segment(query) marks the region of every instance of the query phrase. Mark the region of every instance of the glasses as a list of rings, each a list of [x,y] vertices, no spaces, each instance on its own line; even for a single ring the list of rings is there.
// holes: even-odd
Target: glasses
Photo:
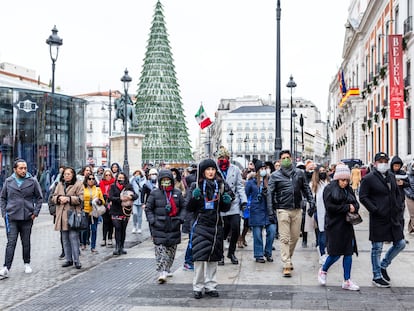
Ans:
[[[111,174],[105,174],[105,176],[111,176]]]
[[[119,179],[116,181],[121,182],[126,181],[123,179]]]
[[[93,177],[89,177],[88,180],[95,180],[95,178]]]

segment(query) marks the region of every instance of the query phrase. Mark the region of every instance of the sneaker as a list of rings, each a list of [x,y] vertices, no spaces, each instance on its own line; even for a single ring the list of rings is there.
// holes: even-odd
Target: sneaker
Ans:
[[[137,229],[135,228],[136,227],[132,228],[132,234],[136,234],[137,233]]]
[[[106,240],[102,240],[102,243],[101,241],[100,246],[106,246]]]
[[[283,277],[291,277],[291,269],[290,267],[287,267],[283,268]]]
[[[323,254],[325,255],[321,255],[319,259],[319,263],[320,265],[324,265],[325,262],[328,256],[327,254]]]
[[[185,271],[194,271],[194,267],[193,265],[188,263],[184,263],[183,268]]]
[[[168,271],[166,275],[166,276],[171,278],[172,276],[173,278],[173,273],[169,271]]]
[[[164,272],[161,272],[158,278],[158,283],[160,284],[164,284],[167,280],[167,275],[166,271],[162,271]]]
[[[138,234],[141,234],[142,232],[141,228],[140,230],[139,228],[137,231]]]
[[[9,271],[7,267],[5,265],[0,271],[0,276],[4,278],[10,277],[9,276]]]
[[[326,285],[327,276],[327,272],[323,271],[321,267],[318,272],[318,282],[322,285]]]
[[[32,273],[32,267],[31,269],[30,264],[26,263],[25,265],[24,263],[25,269],[25,273],[28,274]]]
[[[374,285],[381,288],[389,288],[390,286],[390,284],[388,282],[381,278],[377,278],[379,279],[373,279],[372,281],[373,285]]]
[[[386,269],[382,268],[381,269],[382,278],[389,283],[391,281]]]
[[[354,291],[359,291],[360,289],[360,287],[353,282],[349,279],[350,280],[343,281],[342,284],[342,289]]]

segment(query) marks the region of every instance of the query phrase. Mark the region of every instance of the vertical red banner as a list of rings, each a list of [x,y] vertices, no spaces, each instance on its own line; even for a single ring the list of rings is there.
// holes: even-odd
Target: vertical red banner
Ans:
[[[402,39],[402,35],[388,35],[389,43],[388,45],[389,49],[389,80],[390,112],[390,119],[404,119],[404,91],[403,68],[403,58]]]

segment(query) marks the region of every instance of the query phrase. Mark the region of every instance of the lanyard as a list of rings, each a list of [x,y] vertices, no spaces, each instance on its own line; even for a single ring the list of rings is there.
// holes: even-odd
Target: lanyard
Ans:
[[[218,184],[216,180],[214,180],[215,188],[214,194],[212,200],[208,200],[207,198],[206,191],[206,180],[204,180],[203,185],[204,200],[205,204],[207,202],[213,202],[217,200],[218,198]]]

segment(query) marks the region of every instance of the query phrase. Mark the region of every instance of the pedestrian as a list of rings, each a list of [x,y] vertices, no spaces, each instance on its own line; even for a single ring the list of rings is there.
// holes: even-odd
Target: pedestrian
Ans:
[[[97,186],[99,186],[100,181],[103,179],[104,175],[104,168],[103,166],[99,166],[95,175],[96,179]]]
[[[6,229],[7,241],[4,264],[0,271],[0,277],[4,278],[9,277],[19,233],[21,241],[23,252],[22,252],[25,269],[25,273],[32,273],[32,269],[30,265],[31,259],[31,232],[34,220],[38,216],[42,206],[43,199],[42,190],[38,181],[31,174],[27,172],[27,164],[25,160],[21,159],[16,159],[13,165],[13,174],[5,180],[0,196],[0,204],[1,214],[5,221]]]
[[[371,259],[373,276],[372,283],[378,287],[390,287],[390,283],[391,279],[388,274],[387,269],[390,265],[393,259],[405,248],[406,244],[403,232],[403,225],[401,221],[403,210],[401,203],[401,194],[399,190],[395,176],[390,170],[388,154],[380,152],[375,155],[374,162],[371,172],[366,175],[362,180],[359,195],[360,202],[364,205],[369,212],[369,239],[372,245],[371,252]],[[392,242],[392,246],[387,251],[382,260],[381,257],[384,242]]]
[[[359,190],[361,179],[362,179],[361,170],[358,164],[355,164],[351,171],[351,185],[353,190],[357,195]]]
[[[122,254],[127,254],[124,246],[126,235],[126,230],[129,220],[132,211],[133,201],[137,199],[138,195],[134,191],[132,186],[127,178],[125,173],[121,172],[117,174],[116,182],[112,184],[109,191],[109,195],[108,199],[111,203],[111,207],[109,211],[115,230],[115,239],[116,245],[113,254],[118,256]]]
[[[313,195],[315,199],[316,210],[315,215],[317,226],[318,233],[317,236],[318,240],[317,242],[318,246],[319,264],[323,265],[325,262],[327,257],[326,250],[326,243],[325,220],[326,211],[325,204],[323,198],[323,192],[325,188],[329,183],[330,179],[325,167],[320,166],[315,169],[310,185],[311,190]]]
[[[220,213],[224,222],[224,240],[230,235],[229,245],[228,247],[227,258],[229,258],[232,264],[238,264],[239,262],[235,254],[237,242],[240,234],[240,224],[241,218],[240,213],[247,205],[247,200],[240,169],[236,166],[230,163],[230,153],[225,147],[221,146],[217,154],[217,160],[219,171],[220,173],[235,195],[235,199],[232,201],[230,211]],[[224,255],[219,263],[220,265],[224,265]]]
[[[302,212],[301,203],[303,198],[307,200],[310,204],[310,209],[315,210],[314,200],[303,170],[294,167],[292,164],[291,154],[289,150],[281,150],[280,157],[281,168],[273,173],[270,178],[268,186],[272,200],[273,208],[277,211],[278,229],[280,245],[281,260],[283,264],[283,271],[282,273],[284,277],[291,277],[291,272],[293,269],[292,259],[296,245],[300,235],[302,216]]]
[[[406,199],[406,205],[409,213],[408,232],[410,234],[414,233],[414,161],[411,161],[408,166],[407,169],[409,185],[409,187],[404,188]]]
[[[217,284],[217,262],[222,259],[223,251],[223,223],[220,213],[230,211],[232,197],[234,195],[219,173],[216,163],[211,159],[206,159],[199,162],[198,175],[198,181],[192,184],[188,191],[187,200],[187,210],[194,213],[195,220],[191,232],[191,247],[194,264],[193,293],[195,299],[203,298],[203,289],[206,295],[218,298]]]
[[[77,212],[81,212],[83,203],[84,187],[82,182],[77,180],[76,173],[74,169],[70,167],[65,167],[61,179],[54,192],[52,200],[56,205],[56,213],[55,230],[61,231],[66,261],[61,267],[69,267],[74,265],[78,269],[82,268],[79,260],[80,242],[79,231],[75,229],[71,229],[68,224],[68,211],[72,210]]]
[[[103,178],[100,183],[99,186],[103,195],[105,203],[106,208],[106,212],[102,216],[102,226],[103,238],[100,246],[107,246],[111,247],[113,243],[112,242],[113,235],[114,229],[111,217],[109,212],[111,205],[108,199],[109,197],[109,190],[111,186],[115,181],[112,171],[109,169],[105,169],[104,172]]]
[[[83,182],[84,188],[84,196],[83,200],[84,206],[84,211],[88,218],[88,229],[81,231],[81,249],[84,250],[86,249],[87,240],[90,235],[90,249],[92,253],[97,253],[96,246],[97,233],[98,223],[98,217],[92,216],[93,204],[101,205],[106,204],[101,190],[97,185],[96,179],[93,175],[89,175]]]
[[[111,164],[110,169],[114,178],[116,179],[118,174],[121,172],[121,169],[119,164],[115,162]]]
[[[184,222],[185,212],[184,199],[180,190],[174,187],[174,179],[171,171],[167,169],[161,169],[159,172],[158,189],[154,189],[150,194],[146,203],[145,211],[154,245],[156,264],[156,270],[159,274],[158,283],[162,284],[166,282],[168,276],[172,276],[171,270],[175,257],[177,246],[181,241],[181,226]]]
[[[400,193],[400,202],[402,210],[401,217],[402,228],[404,229],[405,223],[404,217],[405,207],[405,190],[403,189],[410,187],[407,171],[403,169],[403,163],[400,157],[394,155],[390,162],[390,169],[391,171],[395,176],[397,184],[397,187]],[[408,243],[407,239],[405,243]]]
[[[359,211],[359,205],[354,192],[349,184],[351,175],[349,167],[344,164],[338,164],[335,170],[334,179],[323,189],[323,199],[326,210],[325,223],[325,229],[327,240],[327,244],[328,256],[318,273],[318,280],[321,285],[326,285],[327,279],[327,273],[330,267],[343,255],[343,274],[344,280],[341,287],[346,290],[358,291],[361,288],[351,280],[352,257],[353,253],[358,253],[354,229],[352,224],[346,221],[346,214],[350,212],[354,213]]]
[[[132,233],[135,234],[137,233],[140,234],[142,233],[142,214],[143,210],[142,205],[142,192],[143,186],[146,182],[146,178],[144,172],[140,169],[138,169],[133,172],[133,176],[131,178],[130,182],[133,187],[134,191],[137,195],[137,199],[133,202],[133,212],[132,216],[133,224]]]
[[[148,172],[148,174],[147,181],[144,183],[142,191],[142,202],[145,209],[145,204],[152,190],[156,189],[159,185],[158,180],[158,173],[157,169],[153,168],[151,168]]]
[[[250,204],[249,226],[252,228],[253,238],[253,250],[255,261],[259,263],[265,263],[265,257],[268,262],[273,262],[272,252],[272,248],[276,230],[277,219],[272,205],[271,198],[268,194],[268,182],[269,176],[266,170],[266,164],[258,159],[253,159],[255,166],[255,177],[248,180],[245,186],[246,195]],[[263,229],[266,233],[265,246],[263,244]]]

